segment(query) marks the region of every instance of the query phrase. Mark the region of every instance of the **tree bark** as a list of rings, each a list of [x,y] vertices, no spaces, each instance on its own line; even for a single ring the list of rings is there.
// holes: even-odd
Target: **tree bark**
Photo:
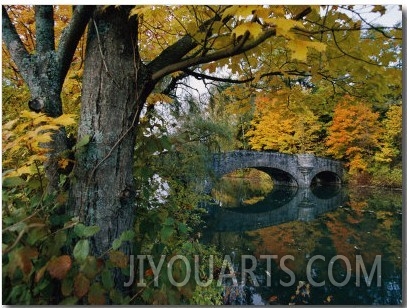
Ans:
[[[92,238],[91,247],[93,255],[100,256],[110,248],[114,239],[118,238],[122,232],[133,229],[135,214],[135,202],[136,196],[133,169],[134,150],[136,139],[136,129],[141,110],[152,86],[148,86],[149,75],[140,61],[137,52],[137,23],[134,17],[129,20],[129,10],[123,7],[118,9],[111,7],[104,10],[99,8],[89,26],[88,40],[84,70],[80,125],[78,133],[78,140],[88,135],[91,139],[88,145],[77,154],[70,199],[71,211],[87,225],[97,225],[102,229]],[[127,254],[131,253],[131,245],[121,249]]]

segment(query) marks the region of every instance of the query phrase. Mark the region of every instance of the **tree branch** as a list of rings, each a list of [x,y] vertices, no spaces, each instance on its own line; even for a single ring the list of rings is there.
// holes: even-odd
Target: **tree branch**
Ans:
[[[159,80],[161,78],[166,75],[176,71],[183,70],[191,66],[197,65],[219,60],[225,58],[234,56],[252,49],[260,44],[272,36],[276,35],[276,28],[270,28],[264,32],[254,40],[248,40],[250,33],[247,31],[240,39],[237,45],[231,46],[209,54],[203,54],[200,56],[182,60],[167,65],[161,68],[152,66],[152,77],[153,81]],[[295,20],[299,20],[311,12],[311,7],[307,7],[292,18]],[[192,48],[189,50],[183,49],[184,53],[184,57]],[[174,59],[173,54],[170,52],[167,56]],[[177,42],[172,47],[181,47]],[[193,41],[191,37],[187,36],[181,39],[182,40],[188,37]],[[196,41],[194,46],[196,48]],[[181,57],[177,58],[181,60]]]
[[[15,28],[10,19],[5,6],[2,6],[2,25],[3,39],[12,58],[15,63],[20,70],[20,73],[26,81],[26,69],[30,60],[30,56],[24,45],[21,40]]]
[[[350,8],[345,6],[341,6],[342,9],[350,11],[352,13],[357,15],[359,19],[370,27],[369,29],[371,29],[380,33],[385,37],[391,39],[396,39],[400,40],[402,39],[401,37],[397,38],[398,37],[392,37],[382,30],[390,27],[385,27],[376,26],[369,22],[364,18],[362,17],[360,13]],[[403,29],[399,28],[391,27],[389,28],[392,29],[396,29],[401,31]]]
[[[36,50],[38,54],[44,53],[50,51],[54,51],[55,49],[54,27],[53,10],[53,6],[49,5],[37,5],[35,7],[36,43]]]
[[[355,60],[363,62],[367,64],[368,64],[381,67],[382,65],[381,64],[370,61],[368,61],[364,59],[357,57],[354,56],[349,53],[345,52],[342,47],[339,46],[339,41],[338,43],[337,39],[335,35],[335,32],[332,32],[333,36],[334,42],[339,51],[346,56],[347,56]]]
[[[149,69],[153,72],[160,71],[164,64],[168,64],[173,62],[173,59],[177,61],[182,58],[190,51],[195,48],[198,44],[190,35],[186,35],[174,44],[165,49],[161,54],[148,65]]]
[[[256,77],[251,77],[246,79],[236,80],[238,79],[226,78],[218,77],[205,74],[196,72],[192,70],[188,69],[184,69],[183,71],[189,75],[199,80],[207,79],[212,81],[229,83],[236,84],[241,84],[253,81]],[[260,79],[271,76],[280,76],[289,75],[307,77],[311,76],[311,74],[310,73],[295,71],[272,71],[274,72],[270,72],[262,74],[259,78]]]
[[[233,56],[253,48],[273,35],[275,35],[275,29],[266,32],[257,39],[245,44],[249,37],[250,33],[247,31],[240,40],[238,44],[218,51],[213,53],[185,60],[169,65],[158,71],[152,74],[152,80],[158,80],[168,74],[172,73],[176,71],[183,70],[191,66],[210,62],[219,60],[224,58]]]
[[[63,31],[60,41],[58,49],[58,58],[61,64],[61,70],[60,74],[61,82],[63,82],[68,71],[74,54],[78,44],[95,9],[95,6],[87,5],[80,5],[75,7],[72,18],[69,24]]]
[[[165,49],[161,54],[150,63],[148,65],[149,70],[154,73],[159,71],[169,65],[171,65],[179,62],[182,58],[199,45],[197,41],[189,34],[187,34],[176,42],[170,46]],[[199,32],[204,32],[209,37],[212,33],[211,24],[212,26],[214,21],[220,21],[221,19],[220,13],[230,6],[226,6],[221,10],[215,12],[215,16],[202,23],[199,27]],[[231,17],[227,17],[222,20],[223,23],[227,23]]]

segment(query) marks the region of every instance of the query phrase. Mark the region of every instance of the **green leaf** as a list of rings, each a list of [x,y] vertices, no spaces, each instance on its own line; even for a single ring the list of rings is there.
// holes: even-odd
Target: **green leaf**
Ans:
[[[162,137],[161,140],[162,144],[164,149],[169,149],[167,150],[171,149],[172,145],[172,144],[168,136],[167,137],[166,135]]]
[[[161,238],[164,242],[168,240],[174,232],[174,230],[173,226],[164,225],[162,229],[161,230]]]
[[[83,235],[84,237],[88,237],[92,236],[98,232],[100,231],[100,227],[98,226],[88,226],[84,229],[84,233]]]
[[[73,296],[66,298],[59,303],[61,305],[75,305],[77,302],[78,300],[79,299]]]
[[[90,141],[90,135],[85,135],[82,139],[78,141],[74,147],[74,150],[80,149],[81,148],[88,144]]]
[[[174,219],[171,217],[169,217],[165,220],[164,225],[168,226],[172,226],[174,223]]]
[[[74,232],[80,237],[88,237],[92,236],[101,230],[99,226],[86,226],[80,223],[81,224],[77,224],[74,228]]]
[[[135,232],[132,230],[129,230],[125,231],[121,234],[120,239],[122,241],[130,241],[134,239],[135,237]]]
[[[193,249],[193,244],[189,241],[185,242],[182,246],[184,250],[185,249],[187,252],[191,252]]]
[[[75,259],[81,262],[85,260],[89,253],[90,248],[89,241],[85,239],[81,240],[75,245],[73,252]]]
[[[115,239],[112,244],[112,247],[115,251],[116,250],[121,246],[122,242],[122,240],[120,239]]]
[[[22,185],[24,185],[27,183],[24,180],[19,177],[5,177],[3,181],[3,187],[14,187]]]
[[[84,232],[85,226],[84,224],[80,223],[76,225],[75,224],[74,230],[75,234],[80,237],[82,237]]]
[[[178,228],[181,234],[187,234],[188,230],[188,229],[187,225],[183,223],[179,223],[178,226]]]
[[[73,279],[71,277],[67,277],[63,279],[61,285],[61,292],[64,296],[68,296],[72,294],[73,290]]]
[[[30,245],[33,245],[46,236],[47,234],[48,233],[46,228],[40,227],[42,228],[32,228],[28,234],[27,241]]]
[[[80,271],[84,273],[86,277],[90,279],[91,280],[95,278],[95,277],[98,273],[98,267],[96,258],[93,256],[88,256],[85,261],[86,262],[83,262],[80,268]]]
[[[107,269],[103,271],[101,277],[102,275],[102,283],[105,288],[105,289],[109,290],[113,288],[114,286],[114,282],[112,278],[110,270]]]

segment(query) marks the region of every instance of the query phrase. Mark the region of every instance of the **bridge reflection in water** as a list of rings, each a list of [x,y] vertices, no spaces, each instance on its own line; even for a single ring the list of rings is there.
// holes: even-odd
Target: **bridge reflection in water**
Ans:
[[[213,231],[224,232],[230,232],[249,231],[280,224],[287,222],[296,220],[303,221],[310,221],[314,219],[319,215],[335,209],[346,201],[347,196],[344,190],[339,186],[334,185],[332,186],[319,186],[312,188],[304,188],[281,186],[275,186],[271,192],[261,201],[255,204],[249,206],[232,208],[226,208],[216,204],[210,204],[204,205],[208,212],[207,220],[209,229]]]

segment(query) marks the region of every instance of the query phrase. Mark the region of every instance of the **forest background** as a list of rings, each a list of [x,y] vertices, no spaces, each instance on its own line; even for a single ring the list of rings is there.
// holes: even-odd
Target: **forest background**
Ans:
[[[101,7],[37,6],[3,6],[2,89],[3,197],[3,289],[6,303],[213,303],[220,303],[219,288],[214,286],[202,289],[192,283],[181,289],[171,286],[164,273],[160,278],[161,288],[154,288],[151,272],[146,271],[149,281],[145,288],[123,288],[122,283],[129,274],[128,254],[135,251],[158,256],[163,253],[199,254],[204,258],[215,252],[201,244],[196,237],[196,228],[201,225],[199,202],[206,198],[196,187],[207,174],[206,163],[212,152],[247,149],[288,153],[311,153],[343,161],[348,170],[347,180],[351,185],[382,186],[400,188],[402,184],[402,40],[401,23],[383,26],[363,19],[363,11],[385,16],[387,7],[377,5],[372,7],[336,6],[287,6],[265,7],[247,6]],[[195,89],[191,78],[202,80],[205,89]],[[116,210],[128,219],[124,222],[112,214]],[[119,227],[105,226],[105,221],[115,221]],[[207,268],[201,268],[202,279],[206,279]],[[181,276],[185,268],[173,268]]]

